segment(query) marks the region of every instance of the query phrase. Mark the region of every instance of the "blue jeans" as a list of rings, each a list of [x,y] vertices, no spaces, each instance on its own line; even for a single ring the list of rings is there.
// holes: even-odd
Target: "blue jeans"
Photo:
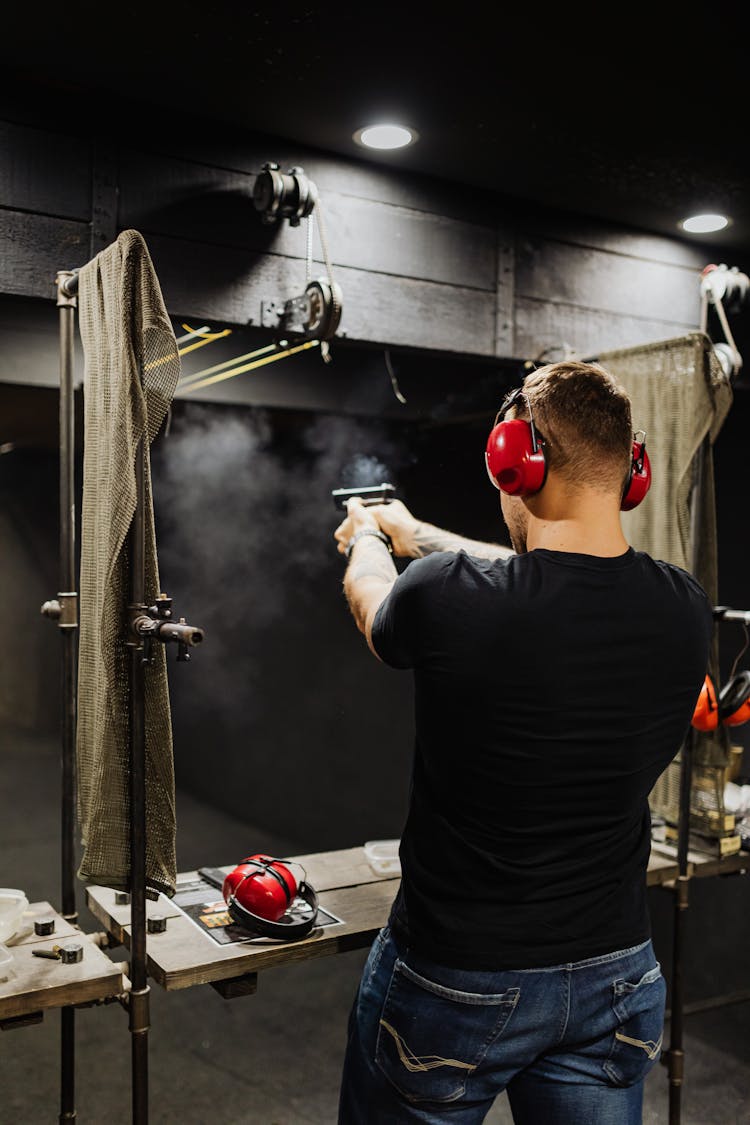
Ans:
[[[339,1125],[400,1125],[404,1123],[475,1125],[483,1121],[497,1095],[507,1089],[515,1125],[641,1125],[643,1080],[660,1056],[666,987],[650,941],[630,949],[551,968],[491,972],[460,970],[439,966],[396,944],[387,926],[375,938],[351,1013],[339,1108]]]

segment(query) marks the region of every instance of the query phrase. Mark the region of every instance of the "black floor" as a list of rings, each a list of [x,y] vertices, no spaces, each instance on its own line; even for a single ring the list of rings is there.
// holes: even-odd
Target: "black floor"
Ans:
[[[335,1125],[338,1084],[348,1010],[366,953],[361,951],[268,971],[261,976],[257,995],[225,1002],[209,985],[167,994],[155,985],[152,994],[150,1045],[150,1121],[156,1125]],[[55,740],[3,732],[0,743],[0,885],[23,888],[30,901],[46,900],[59,906],[59,749]],[[682,1125],[750,1125],[750,1002],[723,1007],[688,1016]],[[77,1120],[83,1125],[127,1125],[130,1121],[130,1039],[125,1012],[116,1004],[77,1012]],[[0,1033],[0,1125],[41,1125],[58,1121],[59,1079],[59,1016],[52,1012],[40,1025]],[[271,838],[181,792],[178,796],[178,869],[231,862],[249,850],[269,849],[278,853],[305,851],[304,842]],[[657,1066],[647,1080],[644,1125],[666,1125],[669,1117],[666,1069]],[[505,1125],[512,1122],[505,1099],[501,1097],[487,1119],[488,1125]],[[85,931],[102,928],[83,907],[80,920]],[[729,932],[732,919],[717,916],[712,924]],[[115,961],[123,958],[123,950],[112,951]],[[743,983],[750,987],[750,967]]]

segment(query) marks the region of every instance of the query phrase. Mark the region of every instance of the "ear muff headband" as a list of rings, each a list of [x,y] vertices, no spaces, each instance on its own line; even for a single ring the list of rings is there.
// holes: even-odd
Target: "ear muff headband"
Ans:
[[[311,917],[295,923],[272,922],[257,915],[248,910],[237,901],[233,892],[227,902],[228,911],[235,922],[252,933],[261,936],[287,941],[298,940],[309,935],[316,923],[318,910],[318,900],[316,892],[307,882],[303,881],[298,884],[298,894],[312,909]]]
[[[261,936],[287,941],[298,940],[307,936],[315,926],[318,912],[318,899],[314,888],[304,879],[297,885],[297,894],[312,908],[312,914],[309,918],[293,923],[274,922],[250,911],[237,900],[236,893],[239,888],[255,872],[246,872],[227,900],[228,911],[235,922],[252,933]],[[267,859],[263,861],[255,859],[244,860],[241,866],[251,866],[275,877],[282,886],[286,895],[287,905],[291,905],[291,893],[285,879],[271,864],[276,863],[289,866],[292,861],[281,859]]]
[[[739,725],[750,720],[750,671],[742,671],[731,678],[721,691],[719,695],[718,704],[719,719],[722,724],[729,726]]]

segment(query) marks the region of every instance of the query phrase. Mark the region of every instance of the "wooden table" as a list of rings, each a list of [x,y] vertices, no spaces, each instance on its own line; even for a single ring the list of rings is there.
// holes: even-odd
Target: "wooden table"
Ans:
[[[688,850],[688,873],[690,877],[700,878],[719,875],[743,874],[750,870],[750,853],[743,851],[723,858],[713,857],[705,853]],[[673,881],[679,874],[675,845],[653,842],[647,873],[647,885],[659,885]]]
[[[362,847],[293,858],[305,867],[310,883],[317,889],[320,905],[343,920],[342,924],[323,927],[302,941],[282,943],[261,938],[239,944],[219,945],[164,895],[147,905],[148,916],[160,915],[168,919],[165,932],[147,935],[148,974],[168,991],[212,982],[225,997],[254,992],[257,972],[274,966],[366,947],[386,921],[399,884],[399,877],[377,875],[367,860]],[[130,907],[115,904],[113,890],[89,886],[87,894],[89,908],[113,937],[127,947],[130,943]],[[695,877],[736,872],[750,867],[750,856],[746,853],[720,860],[690,851],[688,872]],[[646,880],[650,886],[668,884],[678,877],[676,851],[669,845],[653,844]],[[197,877],[196,871],[178,875],[178,885]],[[232,864],[220,870],[230,872]]]
[[[23,917],[22,934],[6,944],[13,956],[6,980],[0,981],[0,1025],[9,1026],[34,1017],[46,1010],[94,1002],[117,996],[123,992],[123,977],[120,970],[97,945],[55,911],[47,901],[30,904]],[[84,958],[78,963],[71,964],[32,955],[34,950],[52,950],[54,945],[81,944]],[[49,936],[38,936],[34,931],[34,920],[54,919],[54,933]]]
[[[341,924],[329,925],[316,930],[307,939],[286,943],[260,938],[239,944],[219,945],[164,895],[147,904],[147,918],[158,914],[168,920],[164,933],[149,934],[147,940],[148,974],[168,991],[201,984],[235,980],[271,967],[366,947],[385,922],[399,883],[398,877],[379,875],[373,870],[361,847],[293,858],[305,868],[308,880],[317,892],[320,906],[343,920]],[[126,947],[130,945],[130,906],[116,904],[113,890],[100,887],[87,887],[88,907],[111,935]],[[253,990],[253,980],[246,980],[246,987],[230,992],[220,989],[225,996]],[[178,886],[197,877],[197,871],[178,875]],[[234,865],[220,869],[228,873]]]

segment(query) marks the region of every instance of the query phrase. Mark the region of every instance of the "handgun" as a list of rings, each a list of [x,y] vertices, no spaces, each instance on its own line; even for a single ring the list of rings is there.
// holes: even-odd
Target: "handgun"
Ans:
[[[366,506],[389,503],[394,499],[395,487],[389,483],[381,483],[380,485],[333,489],[331,494],[338,509],[346,510],[346,503],[350,498],[357,497],[361,499],[362,503]]]

